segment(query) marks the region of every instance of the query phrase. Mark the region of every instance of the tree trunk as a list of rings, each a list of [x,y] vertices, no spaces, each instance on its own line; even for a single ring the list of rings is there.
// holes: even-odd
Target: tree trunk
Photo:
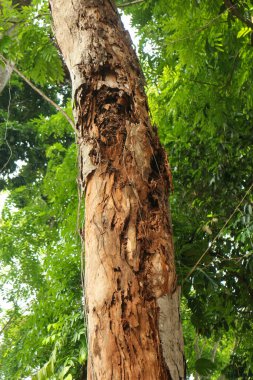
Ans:
[[[171,188],[171,177],[166,154],[159,142],[156,131],[151,125],[141,70],[128,33],[124,29],[112,0],[50,0],[56,37],[71,75],[73,90],[73,104],[80,161],[80,182],[85,195],[86,214],[85,219],[85,283],[88,323],[88,346],[89,352],[88,379],[138,380],[171,379],[175,380],[184,378],[183,342],[178,309],[179,299],[176,283],[171,225],[168,204],[168,195]]]

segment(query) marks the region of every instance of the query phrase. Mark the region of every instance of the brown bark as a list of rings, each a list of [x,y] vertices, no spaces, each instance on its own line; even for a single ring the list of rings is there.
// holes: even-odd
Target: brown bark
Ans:
[[[224,0],[224,3],[228,10],[236,17],[250,28],[253,29],[253,25],[252,21],[248,19],[243,16],[238,8],[238,5],[233,3],[231,0]]]
[[[181,327],[179,322],[178,301],[176,283],[171,224],[169,216],[168,201],[169,190],[172,186],[170,172],[165,152],[159,142],[155,129],[151,126],[141,70],[128,34],[124,29],[114,4],[109,0],[50,0],[51,7],[57,41],[71,74],[73,89],[74,112],[80,157],[80,179],[85,195],[86,214],[85,219],[85,281],[88,321],[88,334],[89,354],[88,379],[143,379],[184,379]],[[170,336],[169,343],[166,334],[168,329]],[[171,326],[177,329],[175,335]]]

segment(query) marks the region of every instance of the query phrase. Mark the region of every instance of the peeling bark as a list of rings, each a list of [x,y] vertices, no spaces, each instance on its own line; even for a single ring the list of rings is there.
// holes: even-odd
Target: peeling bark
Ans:
[[[160,337],[162,345],[163,352],[163,356],[169,369],[170,374],[172,379],[183,379],[186,377],[185,368],[184,354],[183,350],[184,346],[182,329],[179,310],[181,290],[178,286],[176,290],[173,294],[168,294],[158,299],[157,301],[160,309],[159,324]]]
[[[71,75],[73,91],[73,104],[80,161],[80,182],[85,194],[86,213],[85,220],[85,242],[86,262],[85,269],[89,350],[88,379],[145,379],[184,379],[183,351],[178,309],[178,297],[172,295],[176,288],[176,280],[171,225],[168,206],[168,197],[172,184],[166,154],[160,143],[155,129],[150,122],[143,76],[128,33],[124,29],[112,0],[50,0],[56,37]],[[160,334],[159,323],[167,328],[170,335],[175,333],[170,326],[177,328],[176,336],[167,344],[166,331]],[[169,314],[166,323],[159,321],[163,306]],[[170,352],[171,341],[176,343],[170,353],[165,353],[165,345]]]

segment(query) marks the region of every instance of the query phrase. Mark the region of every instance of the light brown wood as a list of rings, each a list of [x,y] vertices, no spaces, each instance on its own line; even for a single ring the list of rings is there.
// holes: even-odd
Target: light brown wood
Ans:
[[[171,225],[168,206],[168,197],[171,186],[171,177],[166,154],[159,141],[156,130],[151,126],[144,86],[144,79],[128,33],[124,29],[114,4],[109,0],[50,0],[56,37],[72,78],[74,110],[80,159],[80,180],[85,196],[85,282],[88,322],[89,360],[88,379],[138,380],[171,379],[175,380],[184,378],[183,352],[178,309],[178,296],[174,297],[171,305],[172,295],[176,288],[176,280]],[[174,308],[168,320],[176,319],[173,324],[178,330],[174,350],[169,355],[163,352],[164,344],[168,348],[166,333],[159,330],[160,306],[170,314],[170,305]],[[169,295],[168,302],[161,301]],[[174,334],[173,329],[169,329],[169,334]]]

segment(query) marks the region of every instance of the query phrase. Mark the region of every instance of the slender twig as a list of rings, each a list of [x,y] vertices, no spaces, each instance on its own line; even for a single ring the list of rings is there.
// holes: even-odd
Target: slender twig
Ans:
[[[202,81],[197,80],[189,78],[185,78],[186,81],[188,81],[200,84],[207,85],[215,87],[220,87],[220,85],[215,83],[213,83]]]
[[[194,36],[207,29],[218,19],[222,17],[231,7],[226,9],[225,10],[215,17],[198,29],[195,30],[190,33],[185,37],[177,39],[172,41],[168,41],[167,44],[174,44],[178,42],[180,42],[186,40],[191,40],[195,37]]]
[[[127,3],[119,4],[116,6],[119,8],[124,8],[132,5],[139,4],[145,2],[145,0],[135,0]]]
[[[239,209],[239,208],[243,202],[246,197],[250,192],[253,187],[253,183],[252,183],[232,213],[226,221],[225,223],[213,240],[211,242],[208,247],[197,261],[193,267],[188,273],[183,281],[183,282],[187,280],[190,276],[196,269],[206,255],[209,251],[213,245],[220,236],[223,231],[230,221],[234,215]]]
[[[62,108],[58,105],[52,100],[43,92],[39,89],[23,74],[14,66],[12,67],[13,71],[21,77],[27,84],[43,98],[49,103],[63,115],[70,124],[74,131],[75,131],[75,126],[73,121]],[[6,64],[8,64],[8,60],[1,54],[0,55],[0,59]]]
[[[0,337],[6,329],[11,323],[15,316],[15,314],[13,314],[1,329],[0,332]]]

